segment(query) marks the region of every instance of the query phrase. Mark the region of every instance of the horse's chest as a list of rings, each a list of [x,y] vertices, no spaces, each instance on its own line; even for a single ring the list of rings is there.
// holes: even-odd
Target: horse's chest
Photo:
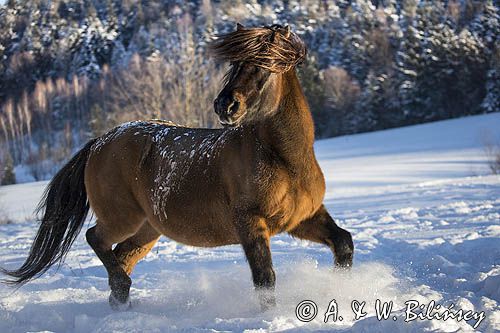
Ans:
[[[275,186],[268,208],[268,225],[271,232],[273,234],[292,230],[301,222],[313,215],[321,205],[324,195],[324,181],[321,175],[320,177],[315,177],[308,182],[301,181],[297,181],[291,178],[286,181],[281,181],[278,186]]]

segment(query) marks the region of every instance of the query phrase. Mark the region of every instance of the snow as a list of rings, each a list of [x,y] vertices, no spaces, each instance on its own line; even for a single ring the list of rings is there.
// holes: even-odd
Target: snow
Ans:
[[[447,308],[453,304],[455,310],[471,311],[479,314],[484,310],[484,318],[476,329],[482,332],[500,331],[500,176],[488,174],[487,158],[483,144],[485,133],[500,143],[500,112],[403,128],[317,141],[316,152],[327,181],[326,206],[341,226],[352,232],[356,246],[354,268],[349,272],[332,270],[332,256],[328,248],[282,235],[274,238],[271,244],[277,277],[277,307],[261,314],[252,286],[250,272],[240,247],[200,248],[184,246],[163,238],[132,274],[132,308],[124,312],[113,312],[106,303],[109,292],[105,270],[84,240],[82,233],[71,250],[64,264],[17,290],[0,285],[0,332],[48,331],[57,332],[158,332],[172,331],[193,332],[243,331],[252,332],[277,331],[352,330],[358,332],[472,332],[477,320],[419,320],[405,322],[405,301],[414,300],[426,305],[433,301]],[[31,213],[47,182],[0,187],[0,206],[14,223],[0,226],[0,266],[12,268],[19,266],[25,257],[36,229]],[[318,317],[307,323],[295,319],[295,308],[303,300],[313,300],[318,306]],[[378,321],[375,315],[376,299],[394,304],[390,319]],[[332,298],[336,300],[342,321],[323,323],[324,315]],[[351,305],[352,300],[365,301],[366,317],[355,320]]]

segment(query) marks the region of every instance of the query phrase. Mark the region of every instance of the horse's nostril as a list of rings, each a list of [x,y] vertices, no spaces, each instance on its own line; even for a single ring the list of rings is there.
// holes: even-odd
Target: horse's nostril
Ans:
[[[228,110],[228,115],[231,116],[235,114],[238,111],[240,103],[236,100],[232,100],[234,101],[229,105]]]
[[[237,113],[240,107],[240,101],[230,94],[224,95],[217,97],[214,101],[214,111],[219,117],[223,117],[227,118],[232,116]]]

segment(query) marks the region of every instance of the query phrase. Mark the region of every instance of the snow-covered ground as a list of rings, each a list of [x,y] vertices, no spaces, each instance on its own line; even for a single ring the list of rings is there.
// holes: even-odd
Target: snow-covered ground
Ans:
[[[283,235],[273,239],[272,247],[277,279],[278,307],[261,314],[252,287],[250,273],[241,249],[237,246],[208,249],[184,246],[163,238],[133,272],[132,308],[125,312],[113,312],[106,303],[109,292],[105,270],[84,239],[82,233],[59,270],[52,269],[40,278],[17,290],[0,285],[0,332],[54,331],[59,332],[164,332],[270,331],[349,330],[365,332],[473,331],[478,318],[467,321],[426,319],[405,322],[405,301],[414,300],[426,305],[433,300],[444,307],[454,304],[453,311],[461,310],[485,316],[476,331],[485,332],[500,331],[500,176],[488,175],[484,140],[500,142],[500,113],[496,113],[403,128],[317,141],[316,151],[327,180],[326,206],[339,223],[353,233],[356,248],[354,268],[348,272],[331,270],[332,256],[327,248]],[[25,257],[37,228],[31,214],[46,182],[0,187],[0,208],[17,223],[0,226],[0,266],[17,268]],[[318,306],[318,316],[309,323],[296,319],[295,308],[303,300],[313,300]],[[393,312],[387,320],[377,320],[375,316],[375,299],[385,302],[393,301]],[[342,320],[323,322],[324,314],[334,298]],[[366,316],[355,321],[351,305],[353,300],[365,303]]]

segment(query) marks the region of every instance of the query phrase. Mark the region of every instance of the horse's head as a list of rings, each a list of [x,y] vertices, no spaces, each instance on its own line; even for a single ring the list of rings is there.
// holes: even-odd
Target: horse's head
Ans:
[[[225,77],[225,84],[222,90],[214,101],[215,110],[222,124],[228,126],[236,126],[261,119],[275,111],[281,98],[283,82],[283,74],[291,70],[305,58],[306,48],[302,40],[287,27],[276,25],[260,28],[245,28],[238,24],[236,31],[221,36],[210,45],[211,52],[218,59],[230,62],[231,66]]]

